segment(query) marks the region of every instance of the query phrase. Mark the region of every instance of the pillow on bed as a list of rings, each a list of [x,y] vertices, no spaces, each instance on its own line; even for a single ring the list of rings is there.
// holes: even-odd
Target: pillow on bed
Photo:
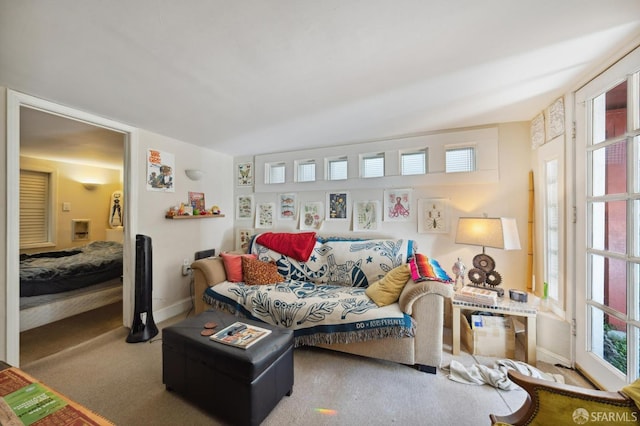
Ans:
[[[364,293],[368,296],[380,307],[395,303],[399,298],[400,294],[411,276],[411,272],[408,264],[403,264],[391,270],[381,279],[368,286]]]
[[[257,258],[257,254],[239,254],[221,253],[220,255],[223,261],[226,275],[227,281],[232,282],[243,282],[244,280],[243,276],[242,259],[244,257],[255,259]]]
[[[410,259],[409,264],[411,273],[411,277],[415,282],[428,281],[438,281],[446,283],[449,283],[453,281],[441,267],[437,260],[427,257],[429,256],[417,253]]]
[[[248,257],[244,257],[241,259],[242,263],[242,267],[244,278],[244,282],[248,285],[252,285],[273,284],[283,282],[284,278],[277,272],[277,266],[274,261],[268,262],[260,261],[260,260]]]

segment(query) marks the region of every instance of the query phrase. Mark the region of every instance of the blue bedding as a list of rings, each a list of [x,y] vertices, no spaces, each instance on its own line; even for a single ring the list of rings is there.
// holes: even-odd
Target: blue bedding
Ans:
[[[85,287],[122,276],[123,264],[123,251],[121,243],[108,241],[96,241],[83,246],[71,249],[20,255],[20,296],[24,297],[65,292]]]

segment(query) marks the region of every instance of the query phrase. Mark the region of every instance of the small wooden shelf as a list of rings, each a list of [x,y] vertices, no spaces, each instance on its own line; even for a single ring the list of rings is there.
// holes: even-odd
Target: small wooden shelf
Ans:
[[[173,216],[165,215],[166,220],[167,219],[173,220],[194,219],[217,218],[219,218],[225,217],[225,215],[223,214],[219,214],[215,215],[209,214],[211,215],[175,215]]]

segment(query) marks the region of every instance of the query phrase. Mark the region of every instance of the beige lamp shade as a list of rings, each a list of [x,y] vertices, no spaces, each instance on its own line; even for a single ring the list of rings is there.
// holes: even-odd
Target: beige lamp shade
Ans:
[[[458,244],[463,244],[497,248],[505,250],[517,250],[521,249],[517,228],[516,220],[512,218],[460,217],[458,223],[455,242]]]

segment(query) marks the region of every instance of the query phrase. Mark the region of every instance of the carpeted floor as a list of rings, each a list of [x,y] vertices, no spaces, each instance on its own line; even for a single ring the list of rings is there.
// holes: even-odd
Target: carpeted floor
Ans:
[[[122,302],[107,305],[91,311],[80,314],[20,333],[20,356],[21,364],[27,364],[61,351],[67,348],[75,346],[102,334],[122,327]]]
[[[421,373],[407,366],[314,348],[301,348],[294,351],[294,367],[295,381],[293,395],[282,399],[265,421],[263,425],[387,425],[393,423],[411,425],[454,424],[463,426],[489,424],[489,413],[508,414],[519,408],[525,397],[524,390],[500,391],[487,385],[479,386],[461,384],[448,379],[445,371],[441,370],[435,375]],[[36,361],[21,364],[24,370],[60,392],[81,403],[119,425],[187,425],[210,425],[221,424],[215,417],[199,409],[177,395],[164,389],[162,378],[161,333],[149,342],[130,344],[124,342],[129,329],[121,327],[74,347]],[[466,353],[453,357],[451,353],[451,331],[445,329],[445,366],[454,359],[467,366],[477,362],[490,365],[496,360],[490,358],[474,357]],[[160,329],[182,319],[178,317],[158,324]]]

